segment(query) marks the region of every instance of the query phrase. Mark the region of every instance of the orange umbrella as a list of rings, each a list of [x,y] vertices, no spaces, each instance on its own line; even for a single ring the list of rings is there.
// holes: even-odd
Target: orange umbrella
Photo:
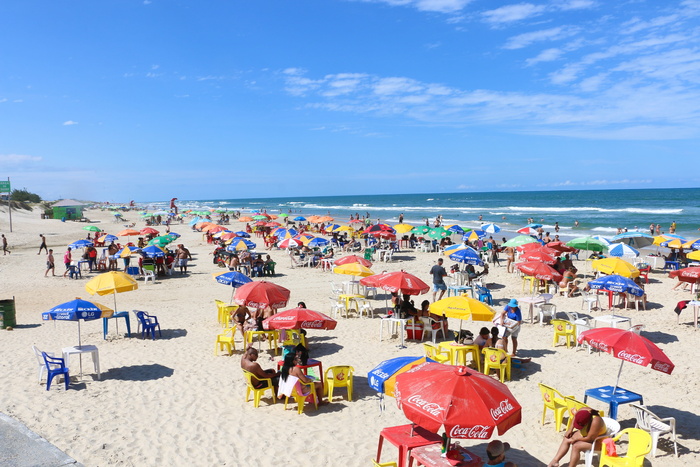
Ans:
[[[320,222],[333,222],[334,220],[334,218],[329,216],[324,216],[319,219]]]
[[[250,222],[254,220],[250,217],[248,216],[244,216],[237,219],[241,222]]]
[[[221,226],[216,224],[211,224],[206,226],[201,230],[203,231],[211,233],[215,233],[227,230],[226,227]]]
[[[124,230],[123,230],[116,235],[121,236],[131,236],[140,235],[142,234],[138,231],[131,229],[126,229]]]

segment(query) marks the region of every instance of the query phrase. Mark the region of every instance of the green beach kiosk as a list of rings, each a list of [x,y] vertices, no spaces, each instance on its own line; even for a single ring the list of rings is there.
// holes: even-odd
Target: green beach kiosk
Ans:
[[[76,200],[70,199],[65,199],[57,202],[52,205],[53,220],[54,219],[79,220],[83,218],[83,209],[86,205],[86,204]]]

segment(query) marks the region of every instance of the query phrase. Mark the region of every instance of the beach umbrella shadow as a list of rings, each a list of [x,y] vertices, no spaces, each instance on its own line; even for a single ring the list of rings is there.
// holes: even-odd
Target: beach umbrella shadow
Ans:
[[[170,377],[174,374],[174,369],[158,364],[144,364],[142,365],[136,365],[111,368],[106,372],[102,373],[102,379],[106,380],[110,379],[114,380],[129,381],[150,381]]]

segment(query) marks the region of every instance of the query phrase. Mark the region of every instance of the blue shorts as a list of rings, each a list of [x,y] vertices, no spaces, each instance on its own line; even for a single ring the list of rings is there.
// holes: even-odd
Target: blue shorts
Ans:
[[[447,287],[445,283],[441,283],[443,284],[433,284],[433,292],[442,291],[448,290],[447,289]]]

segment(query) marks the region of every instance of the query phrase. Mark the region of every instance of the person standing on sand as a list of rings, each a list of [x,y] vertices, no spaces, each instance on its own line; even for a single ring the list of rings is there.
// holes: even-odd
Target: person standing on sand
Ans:
[[[432,267],[429,273],[433,276],[433,303],[436,299],[437,292],[440,291],[438,299],[442,299],[447,288],[443,278],[447,276],[447,272],[443,266],[443,260],[441,257],[437,260],[437,264]]]
[[[40,255],[42,251],[42,249],[46,250],[47,254],[49,251],[46,244],[46,240],[43,234],[40,234],[41,242],[37,255]]]
[[[180,269],[180,273],[183,274],[187,273],[187,266],[188,260],[192,258],[190,251],[186,248],[185,248],[183,244],[179,244],[176,251],[177,265]]]
[[[63,275],[64,279],[66,277],[70,270],[71,262],[72,264],[72,258],[71,249],[72,248],[68,247],[66,252],[64,255],[63,260],[66,270]]]
[[[4,256],[5,255],[12,252],[8,249],[8,243],[6,238],[4,234],[2,234],[2,242]]]
[[[46,264],[47,268],[45,272],[45,277],[47,277],[49,271],[51,271],[53,276],[55,277],[55,262],[52,249],[48,250],[48,251]]]

